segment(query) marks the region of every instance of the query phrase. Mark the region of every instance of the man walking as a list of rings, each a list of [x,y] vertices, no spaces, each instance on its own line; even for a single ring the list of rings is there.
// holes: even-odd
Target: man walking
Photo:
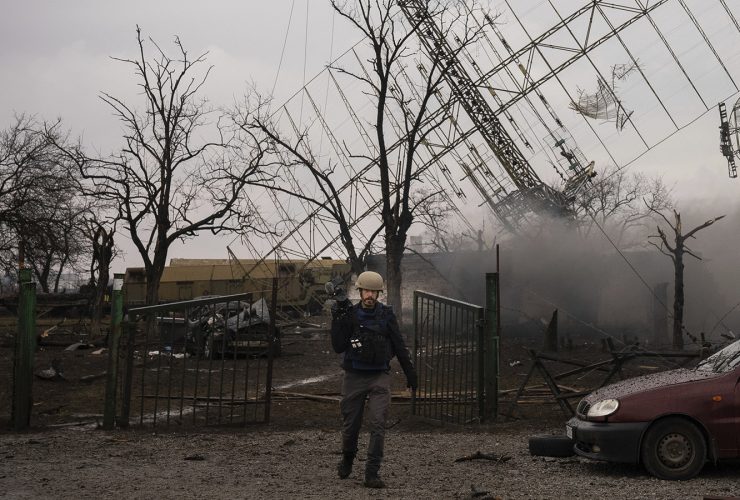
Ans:
[[[382,278],[378,273],[367,271],[358,275],[355,285],[360,294],[360,302],[354,306],[345,296],[334,296],[338,300],[332,309],[332,323],[331,332],[333,349],[338,353],[343,353],[341,366],[344,370],[340,408],[342,419],[342,458],[338,466],[338,475],[343,480],[350,475],[357,450],[357,444],[367,398],[367,403],[370,433],[366,462],[364,486],[371,488],[382,488],[386,486],[378,474],[383,456],[385,425],[388,416],[391,399],[390,361],[394,356],[398,358],[407,380],[407,387],[417,389],[417,375],[410,358],[409,352],[400,333],[397,319],[392,309],[377,300],[384,287]]]

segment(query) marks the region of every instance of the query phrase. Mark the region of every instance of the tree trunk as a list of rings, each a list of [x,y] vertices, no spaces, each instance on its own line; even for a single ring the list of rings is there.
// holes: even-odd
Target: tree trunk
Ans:
[[[50,265],[45,262],[43,269],[38,269],[35,264],[36,263],[32,264],[37,278],[38,283],[41,287],[43,293],[50,293],[49,284]]]
[[[152,266],[146,269],[146,305],[156,305],[158,301],[160,282],[164,269],[164,265],[157,265],[155,261]]]
[[[65,255],[62,259],[59,265],[58,271],[55,278],[54,285],[54,293],[59,293],[59,286],[62,274],[68,260],[70,256]]]
[[[388,304],[392,306],[400,322],[402,315],[402,302],[401,291],[402,279],[401,264],[403,252],[403,245],[397,245],[389,242],[386,246],[386,266],[387,270],[386,283],[388,298]]]
[[[684,345],[682,327],[683,327],[684,293],[684,274],[683,253],[682,249],[677,248],[675,254],[675,273],[674,300],[673,311],[674,315],[673,324],[673,348],[677,350],[682,350]]]
[[[101,228],[98,234],[99,238],[93,242],[94,250],[94,257],[97,261],[98,275],[95,279],[95,285],[94,294],[92,298],[91,317],[91,334],[93,338],[101,336],[101,327],[104,305],[104,298],[108,290],[108,284],[110,277],[110,265],[112,260],[114,241],[112,232],[108,232]]]

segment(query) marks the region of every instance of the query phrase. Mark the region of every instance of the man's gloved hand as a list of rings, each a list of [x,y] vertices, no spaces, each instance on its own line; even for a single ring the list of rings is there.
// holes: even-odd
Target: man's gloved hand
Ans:
[[[407,387],[411,388],[412,390],[416,390],[418,387],[418,377],[415,369],[412,368],[406,375],[407,381]]]
[[[331,307],[331,312],[334,318],[341,318],[352,310],[352,304],[349,299],[345,298],[344,300],[340,301],[336,301]]]

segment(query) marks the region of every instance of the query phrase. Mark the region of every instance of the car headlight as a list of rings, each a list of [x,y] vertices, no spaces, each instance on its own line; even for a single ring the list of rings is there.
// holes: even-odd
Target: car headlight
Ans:
[[[591,406],[587,414],[588,417],[603,417],[608,416],[614,413],[618,409],[619,405],[618,400],[614,399],[607,399],[598,402]]]

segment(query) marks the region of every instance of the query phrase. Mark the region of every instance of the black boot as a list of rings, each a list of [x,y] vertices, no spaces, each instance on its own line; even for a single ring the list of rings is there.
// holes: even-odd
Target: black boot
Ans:
[[[337,467],[338,475],[340,479],[345,479],[351,474],[354,457],[354,455],[352,454],[343,453],[342,459],[340,461]]]
[[[366,475],[363,485],[368,488],[385,488],[385,484],[380,477],[376,474],[372,475]]]
[[[368,488],[385,488],[385,484],[379,476],[377,469],[366,469],[365,475],[365,479],[363,485]]]
[[[380,478],[378,473],[382,462],[384,443],[384,438],[381,425],[380,431],[376,430],[372,431],[369,439],[367,460],[365,466],[365,475],[364,486],[368,488],[384,488],[385,484]]]

